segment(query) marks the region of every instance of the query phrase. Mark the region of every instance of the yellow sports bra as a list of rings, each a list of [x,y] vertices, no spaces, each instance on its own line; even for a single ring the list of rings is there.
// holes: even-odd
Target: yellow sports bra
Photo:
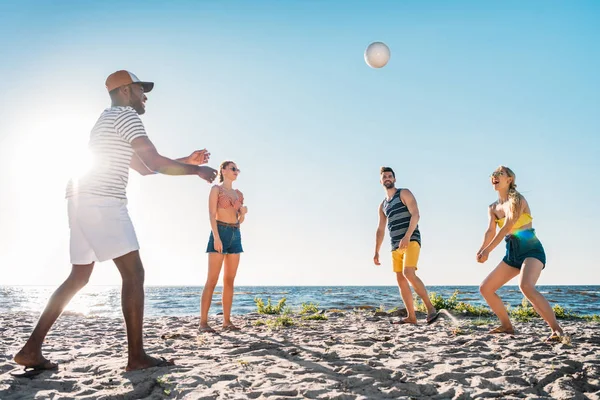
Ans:
[[[512,233],[513,232],[526,225],[531,223],[533,219],[531,215],[527,213],[522,213],[518,219],[515,223],[512,229]],[[502,219],[496,219],[496,222],[499,228],[503,227],[505,222],[505,218],[500,218]]]

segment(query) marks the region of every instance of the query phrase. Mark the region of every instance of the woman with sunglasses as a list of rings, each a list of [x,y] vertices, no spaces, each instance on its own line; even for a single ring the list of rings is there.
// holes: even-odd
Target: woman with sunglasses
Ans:
[[[537,291],[535,286],[546,263],[545,252],[533,229],[531,211],[526,199],[516,190],[515,175],[511,169],[502,165],[491,174],[491,182],[494,188],[498,193],[498,200],[488,207],[489,225],[484,237],[483,243],[477,254],[477,261],[482,264],[487,260],[490,253],[504,239],[506,243],[506,254],[502,261],[485,279],[480,287],[480,291],[490,307],[500,320],[500,326],[493,329],[489,333],[500,333],[513,334],[514,330],[507,311],[501,299],[495,292],[514,277],[519,276],[519,286],[522,292],[537,312],[551,328],[552,332],[546,341],[559,341],[563,335],[562,329],[558,323],[553,310],[549,303],[542,294]],[[496,225],[500,228],[496,234]]]
[[[212,187],[209,196],[209,214],[211,226],[211,231],[207,248],[208,258],[208,271],[206,283],[203,290],[201,302],[200,332],[215,332],[208,324],[208,315],[215,287],[218,281],[221,269],[224,263],[222,300],[223,312],[223,330],[240,330],[231,322],[231,312],[234,289],[234,282],[240,259],[240,254],[243,252],[240,233],[240,225],[244,220],[248,209],[243,205],[244,199],[242,192],[232,187],[233,183],[237,178],[240,171],[236,164],[232,161],[224,161],[220,166],[218,175],[220,184]]]

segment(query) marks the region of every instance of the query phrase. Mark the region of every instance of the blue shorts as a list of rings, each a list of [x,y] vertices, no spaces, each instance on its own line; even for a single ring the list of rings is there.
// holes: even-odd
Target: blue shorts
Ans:
[[[544,249],[538,238],[536,237],[534,229],[527,229],[505,236],[506,246],[506,254],[502,261],[510,266],[516,268],[521,269],[522,265],[526,258],[534,258],[542,262],[544,269],[546,262],[546,257]]]
[[[219,234],[223,247],[222,254],[238,254],[243,252],[239,224],[229,224],[217,221],[217,226]],[[214,247],[214,236],[211,230],[206,252],[209,253],[217,253]]]

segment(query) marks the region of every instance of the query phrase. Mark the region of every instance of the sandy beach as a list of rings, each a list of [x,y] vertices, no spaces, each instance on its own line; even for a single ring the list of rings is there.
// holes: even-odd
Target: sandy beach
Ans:
[[[122,320],[63,314],[48,337],[44,348],[47,358],[60,363],[58,371],[44,373],[33,378],[14,378],[9,374],[18,370],[12,359],[30,332],[38,316],[22,313],[5,313],[0,316],[0,399],[159,399],[166,398],[189,399],[373,399],[382,398],[415,399],[523,398],[532,399],[600,399],[600,331],[598,324],[578,321],[563,321],[566,332],[571,334],[571,343],[543,343],[548,331],[541,321],[516,323],[517,335],[487,335],[488,320],[460,318],[459,324],[446,317],[431,325],[392,325],[393,316],[367,311],[325,312],[326,321],[307,321],[293,314],[294,326],[278,328],[256,323],[277,317],[251,314],[234,318],[242,328],[241,332],[197,333],[198,318],[188,317],[147,318],[145,325],[145,343],[150,354],[176,359],[177,366],[125,373],[125,332]],[[216,317],[211,322],[219,331],[220,319]]]

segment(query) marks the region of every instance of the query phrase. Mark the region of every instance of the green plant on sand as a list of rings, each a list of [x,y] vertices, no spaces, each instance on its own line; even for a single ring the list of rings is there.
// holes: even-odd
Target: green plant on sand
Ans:
[[[299,313],[302,315],[310,314],[314,314],[318,312],[319,312],[319,305],[317,302],[316,304],[311,302],[312,303],[302,303],[301,309]]]
[[[254,301],[257,307],[257,312],[260,314],[274,315],[278,315],[285,311],[285,304],[287,299],[284,297],[278,301],[277,305],[272,305],[270,296],[267,300],[267,304],[265,304],[261,297],[254,297]]]
[[[485,306],[458,301],[458,289],[448,298],[446,298],[434,292],[429,293],[430,301],[437,310],[444,309],[456,312],[465,316],[488,317],[494,317],[493,312]],[[534,318],[540,318],[535,310],[524,297],[522,303],[516,307],[507,307],[510,317],[521,322],[526,322],[530,321]],[[565,308],[558,304],[554,304],[553,309],[557,319],[567,319],[584,320],[592,322],[600,322],[600,315],[579,315]],[[426,313],[426,308],[421,299],[415,296],[415,310]],[[480,324],[484,323],[480,320]]]

